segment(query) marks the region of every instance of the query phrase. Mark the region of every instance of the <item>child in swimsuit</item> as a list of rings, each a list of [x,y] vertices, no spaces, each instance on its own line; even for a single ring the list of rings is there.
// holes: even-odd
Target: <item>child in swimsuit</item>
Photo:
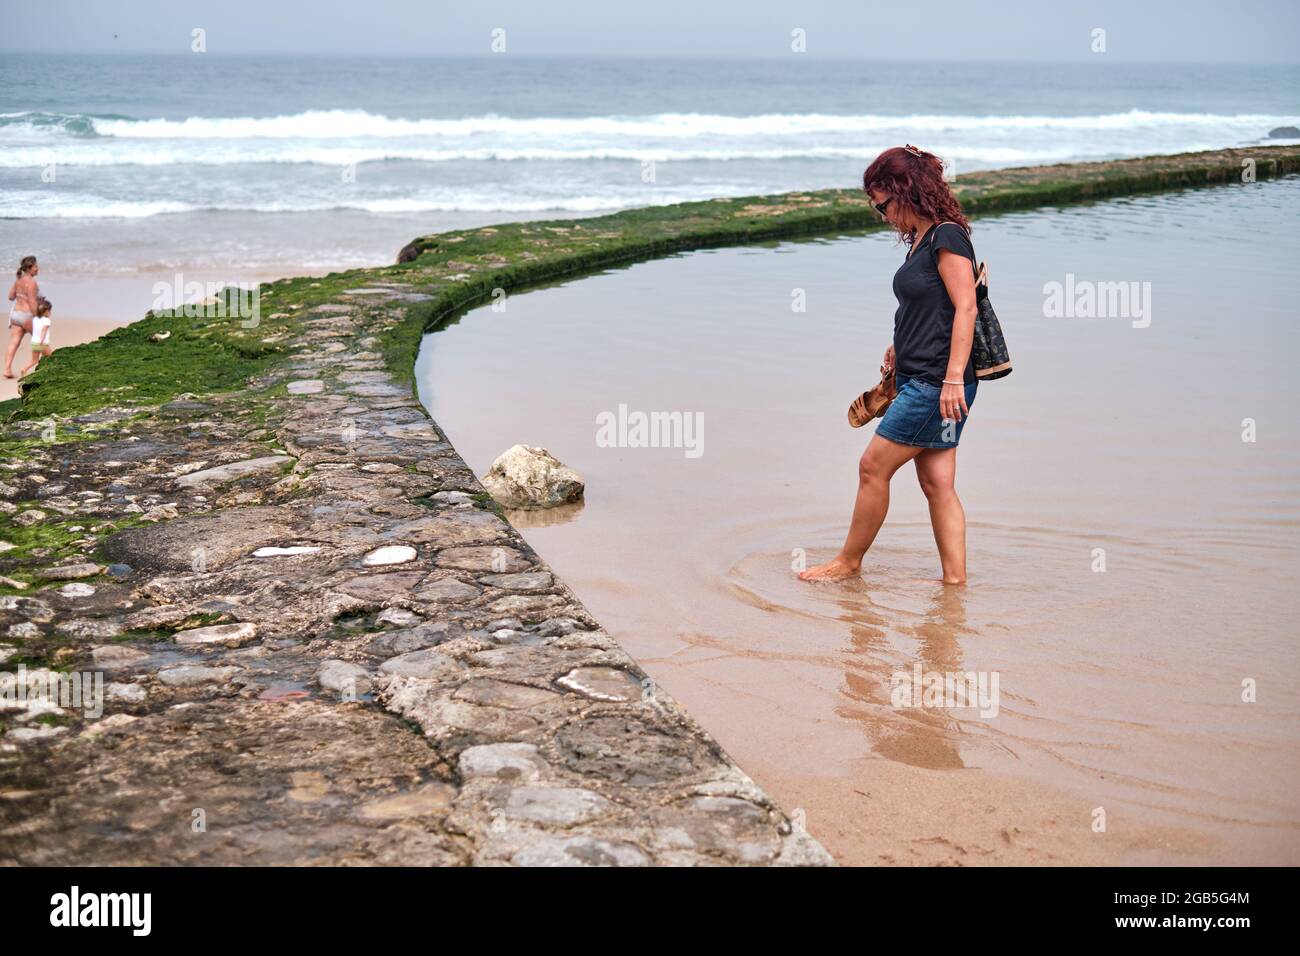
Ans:
[[[32,320],[31,338],[32,358],[31,362],[21,370],[20,377],[25,376],[37,366],[42,357],[47,357],[52,353],[51,336],[51,321],[52,303],[42,296],[38,301],[36,313]]]

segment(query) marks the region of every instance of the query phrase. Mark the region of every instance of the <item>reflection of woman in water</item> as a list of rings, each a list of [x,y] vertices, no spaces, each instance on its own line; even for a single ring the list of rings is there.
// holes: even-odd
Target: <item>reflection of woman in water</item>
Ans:
[[[9,317],[9,341],[7,347],[3,373],[5,378],[14,379],[13,360],[24,335],[31,333],[40,295],[36,279],[39,269],[35,256],[26,256],[21,260],[16,279],[9,291],[8,298],[13,304]]]
[[[881,217],[893,226],[910,251],[892,279],[898,306],[895,316],[893,342],[884,355],[883,365],[896,371],[897,396],[887,410],[859,463],[857,496],[847,537],[838,555],[829,562],[800,573],[803,580],[857,576],[862,560],[882,525],[888,509],[890,479],[910,460],[926,498],[946,584],[966,583],[965,515],[954,486],[957,444],[978,388],[971,353],[976,312],[975,257],[965,216],[944,179],[942,162],[935,156],[910,146],[887,149],[864,172],[864,188]]]
[[[930,591],[930,603],[920,620],[901,626],[895,613],[885,610],[863,591],[835,599],[842,612],[835,619],[849,624],[849,646],[842,655],[845,675],[842,696],[847,699],[835,710],[839,716],[853,721],[867,736],[875,753],[900,763],[931,769],[954,769],[964,767],[962,744],[971,742],[962,735],[961,716],[944,708],[932,708],[916,702],[901,708],[895,697],[896,688],[912,689],[914,701],[924,700],[912,679],[917,664],[924,673],[955,674],[964,671],[961,637],[974,633],[967,620],[965,589],[945,588]],[[915,640],[915,655],[906,649]]]

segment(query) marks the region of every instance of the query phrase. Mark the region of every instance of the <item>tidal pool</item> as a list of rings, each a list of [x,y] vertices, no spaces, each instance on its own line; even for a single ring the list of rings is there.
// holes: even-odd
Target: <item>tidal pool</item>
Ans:
[[[959,454],[958,486],[969,518],[969,587],[942,587],[925,505],[910,465],[895,477],[890,514],[858,581],[810,586],[792,568],[830,557],[847,527],[859,457],[874,428],[849,429],[844,412],[853,395],[874,384],[895,308],[889,282],[904,252],[887,234],[699,252],[630,266],[509,298],[500,312],[484,306],[425,339],[417,368],[423,402],[477,474],[514,443],[544,446],[586,479],[586,503],[562,512],[514,516],[528,539],[628,651],[844,863],[1300,863],[1300,693],[1296,656],[1300,435],[1294,395],[1300,280],[1294,261],[1300,178],[1280,180],[976,219],[973,234],[1016,364],[1011,377],[981,386]],[[905,707],[894,690],[918,673],[996,675],[996,708]],[[636,413],[676,412],[700,430],[676,447],[632,447],[616,438]]]

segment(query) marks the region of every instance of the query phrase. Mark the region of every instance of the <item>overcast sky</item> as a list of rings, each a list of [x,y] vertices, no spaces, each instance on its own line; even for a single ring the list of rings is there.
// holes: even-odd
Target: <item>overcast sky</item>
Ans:
[[[1000,60],[1087,60],[1094,28],[1106,29],[1106,56],[1134,62],[1300,62],[1300,0],[1257,0],[1237,4],[1199,0],[922,0],[888,3],[877,0],[458,0],[98,0],[2,0],[0,51],[187,53],[195,26],[206,30],[208,53],[265,53],[411,55],[487,55],[493,28],[505,28],[509,53],[528,56],[622,56],[761,57],[787,54],[793,28],[806,30],[808,55],[835,59]]]

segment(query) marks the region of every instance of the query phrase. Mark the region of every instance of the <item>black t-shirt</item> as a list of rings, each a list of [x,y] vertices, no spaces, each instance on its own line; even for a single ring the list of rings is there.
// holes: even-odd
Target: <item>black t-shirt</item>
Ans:
[[[956,223],[943,223],[930,229],[913,247],[914,252],[897,271],[893,280],[893,290],[899,303],[895,314],[894,343],[897,374],[906,377],[915,377],[932,384],[941,384],[947,372],[955,310],[937,267],[939,249],[947,249],[970,260],[975,265],[973,246],[965,230]],[[964,376],[965,384],[976,381],[973,359],[968,358]]]

